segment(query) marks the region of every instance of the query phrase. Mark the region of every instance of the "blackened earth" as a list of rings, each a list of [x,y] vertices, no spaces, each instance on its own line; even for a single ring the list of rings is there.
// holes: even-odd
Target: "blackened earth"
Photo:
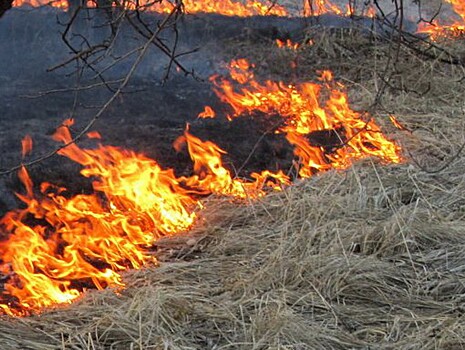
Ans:
[[[190,175],[193,166],[186,151],[176,152],[171,145],[182,134],[188,122],[192,134],[204,140],[212,140],[228,153],[223,160],[233,174],[247,178],[251,171],[289,169],[292,161],[292,149],[282,136],[273,133],[268,123],[258,123],[255,118],[245,116],[233,122],[226,122],[225,115],[228,111],[213,93],[208,78],[211,74],[224,73],[224,63],[231,59],[221,52],[228,39],[246,37],[255,40],[272,40],[289,36],[290,31],[298,32],[304,25],[300,19],[268,18],[231,18],[214,15],[202,15],[185,18],[179,24],[181,35],[180,50],[199,50],[180,59],[185,67],[195,71],[197,80],[174,70],[167,80],[163,80],[168,59],[155,49],[150,49],[122,94],[106,110],[92,128],[102,135],[101,143],[136,151],[154,159],[164,168],[173,168],[177,175]],[[59,145],[50,138],[55,129],[67,118],[75,118],[72,132],[78,133],[113,94],[104,86],[88,89],[74,89],[77,87],[100,83],[94,72],[88,69],[78,74],[74,63],[50,72],[50,68],[66,61],[72,54],[61,38],[69,15],[53,9],[32,9],[22,8],[8,11],[0,21],[0,130],[0,170],[4,171],[21,163],[21,138],[30,134],[34,143],[32,152],[24,161],[32,160],[52,151]],[[68,195],[92,192],[91,180],[80,175],[81,166],[58,154],[28,168],[36,188],[44,181],[68,188]],[[13,193],[24,191],[15,172],[0,177],[0,216],[21,205]],[[126,52],[145,43],[129,25],[122,25],[122,39],[115,43],[114,56],[100,62],[95,67],[102,69]],[[89,16],[82,18],[73,30],[92,44],[97,44],[109,34],[98,25],[102,18]],[[136,58],[132,57],[107,70],[104,75],[106,81],[123,78]],[[197,116],[207,104],[211,106],[220,114],[218,120],[198,120]],[[83,140],[78,143],[82,147],[96,147],[96,140]],[[73,45],[86,48],[79,36],[70,36]],[[145,19],[151,23],[161,20],[159,16],[151,15]],[[168,44],[173,37],[169,30],[164,36]]]
[[[346,27],[354,24],[347,19],[334,16],[323,16],[316,21],[312,19],[268,17],[237,18],[214,15],[193,15],[182,18],[178,23],[180,38],[178,45],[179,52],[196,51],[181,57],[180,61],[187,70],[195,73],[195,79],[173,69],[168,79],[164,79],[169,60],[154,47],[149,49],[124,91],[105,111],[92,128],[102,135],[102,143],[136,151],[154,159],[164,168],[173,168],[177,175],[190,175],[192,164],[186,151],[176,152],[171,145],[184,131],[188,122],[192,134],[204,140],[212,141],[229,153],[224,157],[225,163],[234,175],[246,177],[252,172],[267,169],[288,171],[292,166],[292,148],[281,135],[274,133],[279,124],[279,116],[265,117],[261,115],[244,116],[229,123],[225,117],[230,111],[216,97],[208,80],[209,75],[225,73],[225,63],[232,59],[228,45],[245,40],[272,45],[275,39],[300,41],[306,26],[317,25]],[[77,133],[88,123],[112,94],[92,69],[86,69],[81,72],[75,62],[54,70],[49,69],[69,60],[73,54],[62,38],[70,15],[62,11],[48,8],[34,9],[24,7],[7,11],[0,21],[0,172],[21,164],[21,139],[29,134],[34,142],[33,152],[23,161],[32,160],[53,151],[58,144],[50,139],[54,131],[66,118],[75,118],[73,132]],[[79,175],[80,166],[58,154],[28,168],[36,187],[44,181],[68,188],[69,195],[92,192],[91,181]],[[106,83],[123,78],[132,67],[136,54],[124,60],[118,59],[146,42],[130,24],[123,23],[118,38],[108,55],[101,58],[94,66],[98,71],[105,70],[103,76]],[[66,38],[75,48],[85,49],[108,39],[110,31],[103,25],[104,19],[99,13],[90,11],[82,14]],[[0,217],[8,211],[21,205],[13,194],[23,190],[15,172],[0,177]],[[319,134],[310,135],[309,141],[335,148],[341,141],[339,135],[330,130]],[[207,104],[218,112],[218,119],[198,120],[197,116]],[[153,26],[162,21],[161,15],[145,14],[143,20]],[[160,36],[169,47],[173,42],[173,31],[168,30]],[[80,147],[96,147],[96,140],[80,140]],[[358,24],[372,27],[372,23],[362,21]],[[81,87],[100,84],[92,88]]]

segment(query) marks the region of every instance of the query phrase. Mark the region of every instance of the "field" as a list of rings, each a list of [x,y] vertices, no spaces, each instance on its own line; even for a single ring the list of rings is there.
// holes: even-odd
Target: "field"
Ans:
[[[372,36],[355,29],[310,27],[295,37],[302,42],[312,42],[295,50],[277,48],[274,42],[253,35],[223,38],[221,54],[224,59],[245,57],[256,65],[257,77],[296,82],[315,80],[318,71],[330,68],[337,80],[346,85],[352,108],[369,112],[389,137],[401,145],[403,160],[400,164],[387,164],[371,158],[356,162],[348,169],[323,172],[256,201],[237,203],[213,196],[205,200],[205,209],[192,231],[158,240],[153,249],[159,264],[124,273],[126,288],[119,290],[88,291],[71,305],[53,307],[37,315],[20,318],[2,317],[0,321],[0,349],[86,349],[90,350],[105,349],[280,349],[285,350],[332,349],[465,349],[465,178],[465,160],[463,150],[465,143],[465,74],[463,38],[442,39],[425,53],[423,44],[402,43],[394,37]],[[145,113],[128,132],[115,130],[129,122],[122,120],[102,132],[113,142],[148,149],[168,135],[148,137],[161,130],[167,119],[147,130],[150,120]],[[31,171],[38,181],[50,178],[73,181],[61,174],[76,170],[70,165],[58,170],[51,168],[57,159]],[[206,87],[199,91],[189,84],[178,91],[213,100]],[[185,102],[184,110],[200,108],[201,102]],[[4,159],[3,166],[14,165],[12,150]],[[31,119],[24,125],[40,125],[41,115]],[[10,178],[4,187],[17,190],[18,184]],[[389,119],[391,114],[404,126],[397,129]],[[176,159],[165,154],[164,163]],[[139,132],[144,133],[144,141],[138,142]],[[169,124],[173,133],[180,129]],[[16,130],[16,137],[24,132]]]

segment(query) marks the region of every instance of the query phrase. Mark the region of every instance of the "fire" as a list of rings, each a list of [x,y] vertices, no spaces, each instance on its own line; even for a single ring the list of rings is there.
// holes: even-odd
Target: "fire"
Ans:
[[[46,1],[42,0],[14,0],[13,2],[13,6],[15,7],[26,6],[37,7],[50,6],[52,7],[61,9],[66,10],[68,9],[68,1],[66,0]]]
[[[215,13],[230,16],[238,16],[240,17],[273,15],[278,16],[290,16],[291,14],[285,7],[271,1],[257,0],[223,0],[219,1],[199,0],[183,0],[182,11],[189,14],[200,13]],[[335,4],[329,0],[304,1],[303,16],[310,16],[319,15],[330,13],[342,16],[356,16],[376,17],[376,10],[372,4],[365,5],[360,9],[355,9],[349,5],[343,6]],[[170,13],[176,6],[174,1],[162,0],[142,0],[140,1],[126,1],[118,2],[119,6],[132,10],[138,9],[160,13]],[[68,0],[15,0],[13,4],[15,7],[24,6],[30,6],[34,7],[49,6],[66,10],[69,8]],[[86,0],[83,3],[86,8],[94,8],[97,6],[95,0]],[[112,6],[117,6],[116,2],[112,2]],[[449,0],[452,1],[460,1],[458,0]]]
[[[299,43],[295,43],[288,39],[285,41],[278,39],[276,41],[276,46],[277,44],[278,48],[285,48],[293,50],[297,50],[300,46],[300,44]]]
[[[386,162],[400,163],[401,159],[400,154],[400,147],[385,137],[376,123],[372,118],[352,110],[349,105],[347,96],[343,89],[343,85],[333,81],[332,73],[328,71],[321,72],[322,85],[315,83],[287,84],[283,82],[266,81],[262,84],[256,80],[251,69],[254,67],[244,60],[230,62],[230,79],[213,76],[211,80],[215,86],[215,92],[221,101],[230,105],[232,112],[227,118],[231,120],[244,114],[255,115],[259,112],[265,119],[267,115],[280,115],[283,119],[284,125],[275,131],[285,134],[288,141],[295,146],[294,154],[300,159],[300,165],[299,176],[308,177],[318,171],[334,168],[339,169],[349,167],[354,160],[375,156]],[[236,83],[240,83],[240,87],[236,89]]]
[[[198,118],[205,119],[211,118],[215,118],[216,114],[214,110],[209,106],[205,106],[204,111],[198,114]]]
[[[329,13],[347,17],[354,16],[363,16],[373,18],[376,16],[376,10],[374,6],[371,2],[364,4],[362,8],[356,9],[349,4],[343,6],[335,4],[329,0],[305,0],[304,3],[304,8],[303,10],[304,16],[317,16]]]
[[[231,16],[235,16],[244,17],[258,15],[268,15],[287,16],[288,14],[287,10],[282,6],[275,4],[271,7],[271,2],[267,4],[259,1],[251,0],[246,0],[245,3],[239,1],[227,0],[218,1],[200,0],[183,0],[185,13],[216,13]],[[161,2],[150,7],[151,10],[157,12],[163,12],[168,13],[172,11],[173,6],[170,2],[167,1]]]
[[[27,155],[32,151],[33,142],[31,137],[28,135],[27,135],[21,140],[22,148],[22,156],[23,158]]]
[[[248,0],[244,3],[240,1],[228,0],[217,1],[199,0],[183,0],[183,11],[190,14],[197,13],[215,13],[230,16],[236,16],[243,17],[259,15],[262,16],[266,15],[287,16],[288,12],[285,8],[279,5],[255,0]],[[140,1],[126,1],[122,2],[124,8],[133,10],[137,8],[160,13],[169,13],[175,8],[175,4],[166,0],[158,0],[154,1],[146,0]],[[16,7],[21,6],[30,6],[37,7],[49,5],[56,8],[68,9],[69,5],[67,0],[59,0],[55,1],[43,0],[15,0],[13,5]],[[84,2],[87,8],[92,8],[96,7],[94,0],[88,0]],[[112,6],[116,6],[113,1]]]
[[[0,243],[1,273],[8,277],[0,304],[4,312],[11,315],[24,315],[54,304],[69,303],[79,297],[86,288],[124,287],[120,272],[132,268],[141,268],[146,262],[157,262],[148,252],[148,248],[160,237],[186,231],[194,224],[196,217],[195,210],[202,206],[198,198],[205,195],[214,194],[237,198],[256,198],[264,195],[266,187],[278,190],[281,186],[290,184],[289,178],[281,172],[275,173],[266,170],[260,173],[251,174],[251,180],[235,179],[224,166],[221,158],[226,152],[211,142],[198,139],[186,130],[185,134],[174,143],[178,150],[185,142],[194,163],[194,174],[190,177],[177,178],[171,169],[163,170],[157,162],[142,155],[110,146],[99,145],[97,149],[81,149],[74,143],[59,151],[60,155],[67,157],[83,166],[81,175],[93,179],[94,194],[81,194],[68,198],[67,189],[47,183],[41,183],[39,194],[35,194],[34,185],[25,168],[19,172],[19,177],[25,188],[25,193],[16,195],[27,207],[10,212],[0,220],[0,226],[6,238]],[[52,138],[67,145],[72,139],[69,129],[73,122],[67,119]],[[101,138],[97,132],[92,132],[87,135],[91,138]]]
[[[405,126],[400,123],[395,116],[391,115],[389,117],[392,123],[397,129],[402,130],[408,130]]]
[[[111,147],[102,146],[94,150],[81,150],[75,144],[61,150],[60,153],[83,165],[82,175],[96,179],[93,184],[95,194],[88,195],[82,194],[67,199],[65,188],[59,188],[47,183],[40,185],[40,195],[34,195],[33,184],[25,168],[21,169],[19,176],[27,192],[18,196],[26,205],[26,209],[19,209],[11,212],[1,219],[0,224],[8,237],[0,246],[0,252],[2,259],[1,270],[4,275],[11,277],[5,285],[7,298],[1,307],[9,314],[21,314],[59,303],[70,302],[79,296],[87,286],[100,289],[110,286],[122,286],[121,276],[117,272],[131,268],[140,268],[144,263],[155,260],[145,250],[159,237],[188,229],[194,223],[195,213],[190,208],[197,204],[180,186],[171,170],[163,170],[156,162],[141,155]],[[68,143],[72,138],[67,126],[61,126],[53,137],[57,140]],[[18,305],[11,302],[8,298],[16,298]],[[28,225],[32,218],[34,223]]]
[[[429,34],[433,40],[437,40],[439,37],[444,36],[456,37],[464,35],[465,31],[465,2],[462,0],[445,0],[445,2],[450,4],[454,12],[462,19],[456,20],[451,23],[443,23],[439,20],[434,20],[432,24],[426,23],[420,23],[418,30],[419,33]]]
[[[58,152],[82,166],[81,174],[92,180],[93,193],[71,196],[66,188],[45,182],[36,187],[26,170],[22,167],[18,174],[25,190],[17,195],[26,207],[11,211],[0,219],[2,238],[0,245],[0,271],[6,279],[3,292],[0,296],[0,307],[6,314],[20,316],[36,312],[47,306],[70,303],[78,298],[88,288],[124,288],[121,271],[140,268],[148,263],[156,263],[156,258],[150,254],[150,248],[158,238],[188,230],[194,225],[203,206],[201,198],[211,194],[234,199],[258,199],[271,190],[280,190],[293,180],[281,170],[274,172],[267,169],[251,174],[246,178],[238,178],[224,165],[223,158],[227,153],[213,142],[199,139],[190,133],[189,128],[173,143],[176,150],[186,149],[193,163],[193,173],[189,176],[177,177],[172,169],[163,169],[156,161],[138,153],[102,144],[90,149],[84,149],[71,142],[72,136],[69,129],[74,121],[66,119],[53,136],[54,140],[69,145]],[[283,82],[266,81],[261,83],[256,80],[253,71],[254,66],[244,59],[232,61],[229,66],[229,78],[212,77],[216,94],[231,107],[230,121],[245,114],[263,118],[279,115],[283,121],[273,132],[284,134],[294,150],[299,177],[306,178],[319,171],[348,168],[357,158],[376,157],[386,162],[401,162],[400,147],[386,138],[372,118],[351,109],[343,85],[334,81],[330,71],[321,71],[318,83],[287,84]],[[29,151],[33,143],[26,137],[23,142],[23,152]],[[99,142],[100,136],[97,132],[91,132],[86,136]]]
[[[313,46],[315,42],[311,39],[307,39],[301,43],[297,42],[294,42],[290,39],[284,40],[276,39],[275,43],[278,48],[297,52],[300,48]],[[296,65],[295,61],[291,61],[291,65]]]
[[[264,195],[263,187],[269,187],[276,189],[280,189],[282,185],[286,185],[290,184],[290,179],[281,171],[276,173],[266,170],[260,173],[252,173],[253,182],[246,181],[237,178],[233,178],[229,170],[225,168],[222,162],[222,154],[226,154],[226,152],[210,141],[202,141],[198,138],[193,136],[186,130],[183,136],[179,137],[174,144],[175,149],[179,151],[184,144],[187,144],[189,154],[194,164],[194,175],[187,178],[181,178],[181,181],[198,192],[204,192],[235,197],[236,198],[256,198]]]
[[[333,13],[339,15],[350,15],[350,11],[349,13],[348,10],[342,9],[338,6],[334,4],[329,1],[321,0],[315,1],[304,1],[304,15],[306,16],[321,15],[325,13]]]

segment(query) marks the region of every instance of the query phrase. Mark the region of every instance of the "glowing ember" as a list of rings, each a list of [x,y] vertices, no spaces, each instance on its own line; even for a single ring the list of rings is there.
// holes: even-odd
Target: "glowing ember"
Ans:
[[[157,162],[142,155],[115,147],[100,145],[94,149],[82,149],[74,143],[58,152],[83,166],[80,174],[93,180],[93,193],[70,196],[66,188],[43,183],[36,189],[25,168],[20,169],[19,177],[26,191],[16,196],[25,204],[25,208],[12,211],[0,219],[0,227],[3,237],[0,247],[0,272],[6,279],[3,292],[0,296],[0,308],[8,315],[25,315],[51,305],[72,302],[88,288],[125,287],[119,272],[133,268],[138,269],[148,262],[156,262],[149,249],[158,238],[188,230],[195,222],[198,210],[202,208],[201,197],[212,194],[238,199],[254,199],[262,197],[269,190],[279,190],[290,183],[291,179],[281,171],[275,172],[268,170],[250,174],[250,179],[237,178],[224,166],[222,156],[227,153],[211,141],[202,141],[187,130],[175,141],[174,146],[179,151],[185,146],[193,163],[193,175],[177,178],[173,170],[161,168]],[[270,81],[259,83],[254,76],[251,63],[243,59],[234,61],[229,65],[230,79],[212,77],[218,96],[232,108],[231,120],[245,114],[264,117],[279,115],[284,120],[275,132],[285,134],[298,160],[298,172],[301,177],[307,177],[318,171],[348,167],[354,160],[374,156],[386,162],[401,162],[400,147],[386,138],[373,120],[350,109],[343,86],[334,82],[330,71],[321,72],[320,82],[294,85]],[[74,123],[67,119],[52,137],[57,141],[66,144],[73,140],[68,128]],[[23,142],[23,152],[29,152],[32,144],[27,137]],[[98,132],[90,132],[88,138],[100,139]]]
[[[453,10],[456,14],[460,16],[460,20],[457,20],[451,23],[443,23],[439,20],[434,20],[432,24],[426,23],[420,23],[418,30],[419,33],[429,34],[432,40],[436,40],[440,37],[444,36],[453,37],[457,37],[465,35],[465,2],[462,0],[445,0],[445,2],[450,4]]]
[[[262,84],[255,79],[251,67],[245,59],[230,63],[230,72],[231,80],[217,76],[210,78],[216,87],[215,92],[221,100],[231,106],[233,113],[227,117],[231,120],[244,114],[253,114],[260,111],[264,116],[277,114],[284,118],[285,125],[275,132],[285,133],[289,142],[295,146],[295,155],[300,158],[300,176],[307,177],[318,171],[333,168],[346,168],[355,160],[372,156],[376,156],[387,162],[401,162],[400,147],[385,137],[373,119],[354,111],[349,107],[347,96],[343,90],[343,84],[333,82],[331,72],[325,71],[320,74],[323,85],[312,83],[304,83],[296,85],[292,85],[281,82],[266,81]],[[324,102],[321,91],[323,87],[325,91],[325,95],[329,95]],[[234,81],[238,82],[242,85],[236,90]],[[326,139],[330,141],[324,146],[325,142],[320,142]]]

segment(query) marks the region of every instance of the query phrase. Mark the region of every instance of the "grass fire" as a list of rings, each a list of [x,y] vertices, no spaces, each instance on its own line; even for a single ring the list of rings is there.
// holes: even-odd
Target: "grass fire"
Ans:
[[[127,150],[101,145],[96,149],[82,149],[73,143],[69,128],[73,122],[68,119],[53,135],[54,139],[68,146],[59,151],[60,155],[67,157],[83,166],[81,175],[93,179],[94,194],[65,197],[67,189],[45,182],[41,184],[39,196],[35,195],[32,181],[24,167],[18,172],[26,193],[16,194],[27,207],[7,214],[0,222],[8,238],[1,244],[2,273],[10,277],[5,286],[2,308],[6,314],[21,315],[55,304],[70,302],[75,299],[87,288],[124,287],[119,271],[143,267],[147,262],[156,262],[149,250],[157,238],[182,232],[192,228],[202,204],[200,197],[211,194],[240,199],[255,199],[263,196],[268,189],[279,190],[293,181],[281,168],[277,173],[265,168],[261,173],[250,173],[250,180],[237,178],[223,165],[222,156],[226,152],[210,141],[203,141],[186,131],[173,144],[179,151],[185,143],[193,163],[194,174],[188,177],[177,177],[172,169],[162,169],[156,161]],[[319,83],[306,83],[299,86],[287,85],[283,82],[267,81],[261,84],[255,80],[252,67],[245,59],[231,61],[228,78],[212,77],[218,97],[234,111],[228,119],[260,111],[264,118],[277,113],[283,120],[273,133],[286,133],[286,139],[293,145],[300,177],[305,178],[320,171],[346,168],[356,160],[372,156],[387,162],[399,163],[401,159],[399,146],[386,138],[371,117],[365,120],[350,108],[342,85],[333,82],[330,71],[323,71]],[[333,129],[333,141],[317,144],[310,136]],[[28,136],[23,143],[23,154],[30,151],[31,140]],[[325,92],[328,97],[323,106],[321,99]],[[90,137],[99,138],[94,132]]]
[[[0,349],[70,349],[300,349],[462,349],[465,335],[463,320],[465,221],[464,142],[465,48],[463,44],[464,8],[459,0],[387,1],[316,0],[311,1],[261,0],[193,1],[84,1],[0,0],[0,219]]]

